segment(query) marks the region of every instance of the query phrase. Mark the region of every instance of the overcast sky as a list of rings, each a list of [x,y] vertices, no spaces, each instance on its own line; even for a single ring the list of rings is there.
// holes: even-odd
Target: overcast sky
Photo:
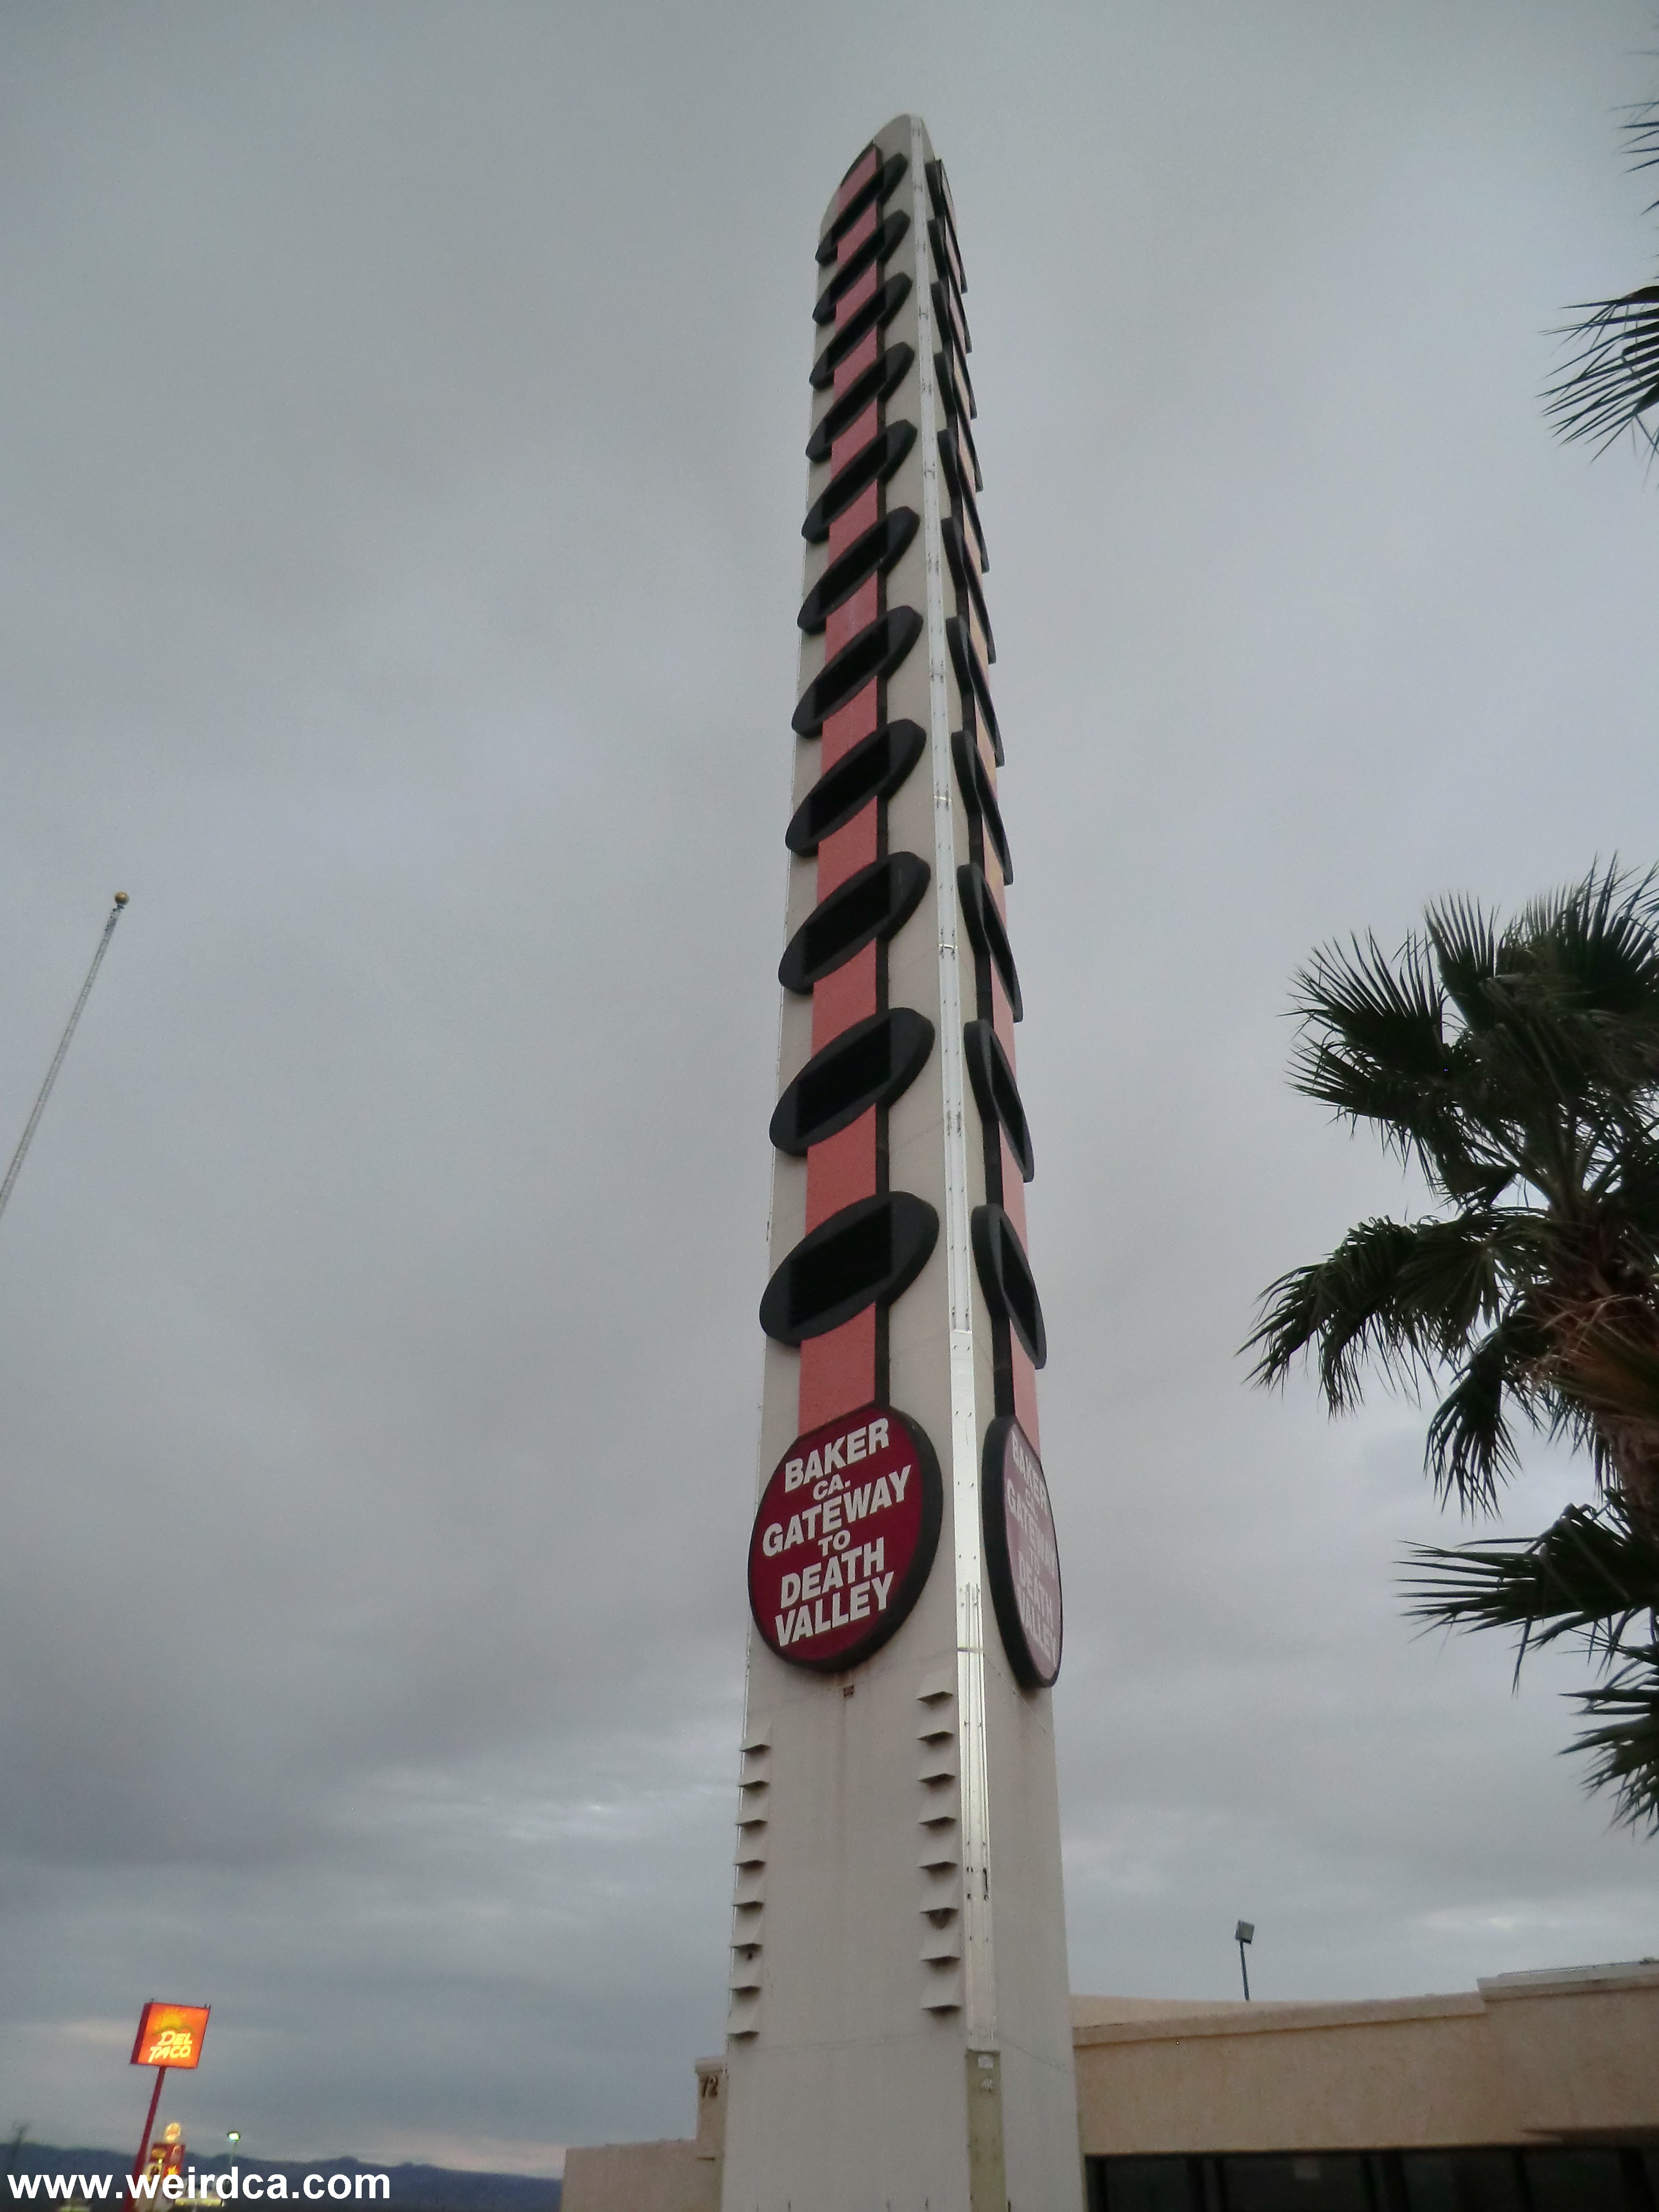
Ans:
[[[1388,1400],[1333,1428],[1307,1383],[1255,1394],[1236,1353],[1265,1281],[1412,1193],[1285,1085],[1287,978],[1315,943],[1358,927],[1393,945],[1438,893],[1517,902],[1610,854],[1659,859],[1659,484],[1627,449],[1592,465],[1540,422],[1562,307],[1647,279],[1659,236],[1618,150],[1619,106],[1659,89],[1650,0],[1095,5],[470,4],[11,5],[1,9],[0,1154],[15,1140],[117,886],[133,900],[0,1235],[0,2122],[63,2143],[135,2141],[147,2084],[125,2063],[144,1998],[213,2002],[204,2065],[168,2093],[195,2145],[556,2169],[563,2143],[690,2130],[695,2056],[720,2047],[754,1455],[817,222],[847,162],[891,113],[920,109],[951,169],[969,273],[1024,1022],[1020,1074],[1038,1148],[1031,1243],[1050,1329],[1042,1428],[1069,1601],[1058,1719],[1074,1988],[1226,1997],[1236,1917],[1254,1917],[1258,1995],[1363,1996],[1468,1987],[1480,1974],[1659,1952],[1659,1847],[1613,1831],[1565,1758],[1575,1663],[1534,1664],[1513,1698],[1507,1649],[1413,1641],[1395,1583],[1405,1540],[1452,1537],[1420,1474],[1422,1413]],[[1534,1452],[1504,1525],[1531,1532],[1586,1487],[1580,1470]]]

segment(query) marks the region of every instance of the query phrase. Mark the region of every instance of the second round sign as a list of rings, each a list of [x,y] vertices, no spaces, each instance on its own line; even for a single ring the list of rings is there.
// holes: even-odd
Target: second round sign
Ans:
[[[1063,1641],[1063,1605],[1057,1544],[1050,1503],[1040,1458],[1016,1419],[1003,1416],[990,1425],[983,1455],[981,1492],[988,1576],[1004,1644],[1017,1679],[1027,1689],[1048,1688],[1058,1676]]]

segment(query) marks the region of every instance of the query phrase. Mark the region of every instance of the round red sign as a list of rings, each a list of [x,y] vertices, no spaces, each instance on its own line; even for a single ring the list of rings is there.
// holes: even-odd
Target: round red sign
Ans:
[[[1027,1688],[1051,1686],[1060,1670],[1063,1638],[1063,1607],[1056,1536],[1046,1482],[1039,1457],[1017,1420],[1006,1415],[994,1421],[988,1431],[982,1464],[982,1507],[988,1575],[1003,1642],[1017,1679]]]
[[[767,1645],[791,1663],[825,1671],[844,1669],[867,1657],[891,1636],[916,1601],[932,1566],[942,1522],[943,1492],[936,1456],[921,1425],[887,1406],[870,1405],[795,1439],[763,1492],[751,1536],[748,1575],[752,1615]]]

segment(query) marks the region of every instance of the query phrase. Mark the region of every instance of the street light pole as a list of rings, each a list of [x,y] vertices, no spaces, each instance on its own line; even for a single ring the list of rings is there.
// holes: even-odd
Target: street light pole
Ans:
[[[1250,2002],[1246,1948],[1254,1941],[1255,1923],[1241,1920],[1237,1923],[1235,1939],[1239,1949],[1244,2002]]]
[[[0,1186],[0,1214],[4,1211],[81,1018],[118,922],[129,900],[125,890],[115,893],[112,908],[84,981],[14,1155]]]

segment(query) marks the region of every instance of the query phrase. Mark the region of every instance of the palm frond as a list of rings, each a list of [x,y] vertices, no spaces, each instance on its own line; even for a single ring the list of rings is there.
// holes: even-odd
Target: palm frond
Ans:
[[[1584,1712],[1601,1722],[1576,1737],[1570,1750],[1593,1754],[1585,1787],[1592,1791],[1610,1788],[1614,1793],[1614,1820],[1620,1824],[1659,1833],[1659,1643],[1644,1649],[1607,1682],[1588,1691],[1572,1693]]]
[[[1293,1053],[1289,1079],[1301,1093],[1330,1107],[1346,1122],[1370,1124],[1384,1146],[1404,1158],[1413,1158],[1432,1176],[1441,1175],[1443,1163],[1449,1164],[1450,1176],[1474,1188],[1487,1188],[1497,1164],[1472,1156],[1455,1114],[1449,1111],[1437,1089],[1330,1041],[1305,1036]]]
[[[1589,871],[1583,880],[1523,908],[1506,934],[1527,951],[1528,968],[1534,975],[1543,974],[1582,1010],[1659,1023],[1659,944],[1656,944],[1656,872],[1650,870],[1640,877],[1620,868],[1616,858]]]
[[[1570,1505],[1542,1536],[1450,1548],[1413,1546],[1409,1555],[1414,1571],[1406,1581],[1409,1615],[1428,1626],[1470,1630],[1510,1626],[1522,1631],[1522,1649],[1577,1634],[1608,1655],[1620,1650],[1629,1621],[1659,1608],[1659,1539],[1636,1526],[1615,1502],[1597,1509]]]
[[[1428,940],[1432,946],[1441,983],[1466,1023],[1477,1031],[1489,1025],[1495,1016],[1491,988],[1499,971],[1500,934],[1495,923],[1474,900],[1455,896],[1431,906],[1425,918]]]
[[[1456,1147],[1442,1147],[1434,1151],[1429,1176],[1455,1203],[1484,1212],[1494,1209],[1498,1200],[1513,1187],[1521,1170],[1512,1162],[1487,1160],[1462,1143]]]
[[[1516,1663],[1517,1680],[1528,1650],[1570,1636],[1582,1638],[1607,1678],[1589,1691],[1572,1693],[1584,1712],[1600,1723],[1577,1735],[1569,1749],[1593,1755],[1586,1788],[1613,1790],[1617,1821],[1659,1830],[1659,1531],[1635,1523],[1619,1500],[1611,1500],[1598,1510],[1572,1505],[1538,1539],[1455,1547],[1411,1547],[1412,1573],[1406,1580],[1410,1616],[1431,1627],[1469,1631],[1508,1627],[1521,1631]],[[1644,1640],[1631,1641],[1632,1625],[1645,1624]]]
[[[1349,949],[1322,947],[1295,979],[1292,1012],[1317,1040],[1334,1042],[1379,1069],[1420,1082],[1444,1072],[1443,1000],[1424,945],[1409,938],[1392,964],[1372,936],[1362,942],[1356,937]]]
[[[1524,1214],[1471,1208],[1449,1220],[1426,1219],[1413,1225],[1412,1244],[1401,1254],[1397,1299],[1401,1307],[1419,1317],[1423,1330],[1431,1334],[1435,1352],[1443,1361],[1455,1358],[1480,1323],[1498,1321],[1515,1278],[1529,1276],[1537,1264],[1535,1223]]]
[[[1370,1364],[1396,1387],[1413,1388],[1446,1358],[1480,1318],[1497,1312],[1503,1286],[1494,1217],[1468,1216],[1405,1224],[1378,1218],[1359,1224],[1325,1260],[1281,1276],[1264,1294],[1260,1321],[1245,1348],[1259,1352],[1254,1378],[1265,1382],[1280,1382],[1299,1354],[1316,1353],[1320,1385],[1333,1412],[1346,1410],[1358,1401],[1363,1370]]]
[[[1404,1158],[1415,1158],[1431,1177],[1444,1173],[1447,1188],[1463,1195],[1502,1188],[1499,1160],[1470,1152],[1467,1134],[1451,1103],[1456,1090],[1455,1055],[1444,1033],[1444,1005],[1424,941],[1410,938],[1392,963],[1373,938],[1320,950],[1295,979],[1292,1010],[1302,1025],[1289,1074],[1293,1088],[1334,1109],[1346,1121],[1372,1125],[1382,1141]]]
[[[1612,300],[1584,303],[1573,311],[1581,318],[1563,333],[1579,346],[1565,362],[1562,374],[1544,392],[1545,411],[1564,441],[1591,440],[1597,453],[1604,452],[1628,428],[1659,453],[1659,417],[1650,423],[1642,419],[1659,405],[1659,284],[1647,284]]]
[[[1518,1470],[1519,1461],[1509,1414],[1512,1404],[1535,1426],[1542,1409],[1528,1375],[1541,1347],[1539,1329],[1529,1316],[1510,1313],[1477,1343],[1430,1421],[1425,1462],[1441,1500],[1455,1493],[1463,1510],[1492,1510],[1499,1486]]]
[[[1659,100],[1633,104],[1628,119],[1620,126],[1630,140],[1630,149],[1633,156],[1630,165],[1634,173],[1659,165]]]

